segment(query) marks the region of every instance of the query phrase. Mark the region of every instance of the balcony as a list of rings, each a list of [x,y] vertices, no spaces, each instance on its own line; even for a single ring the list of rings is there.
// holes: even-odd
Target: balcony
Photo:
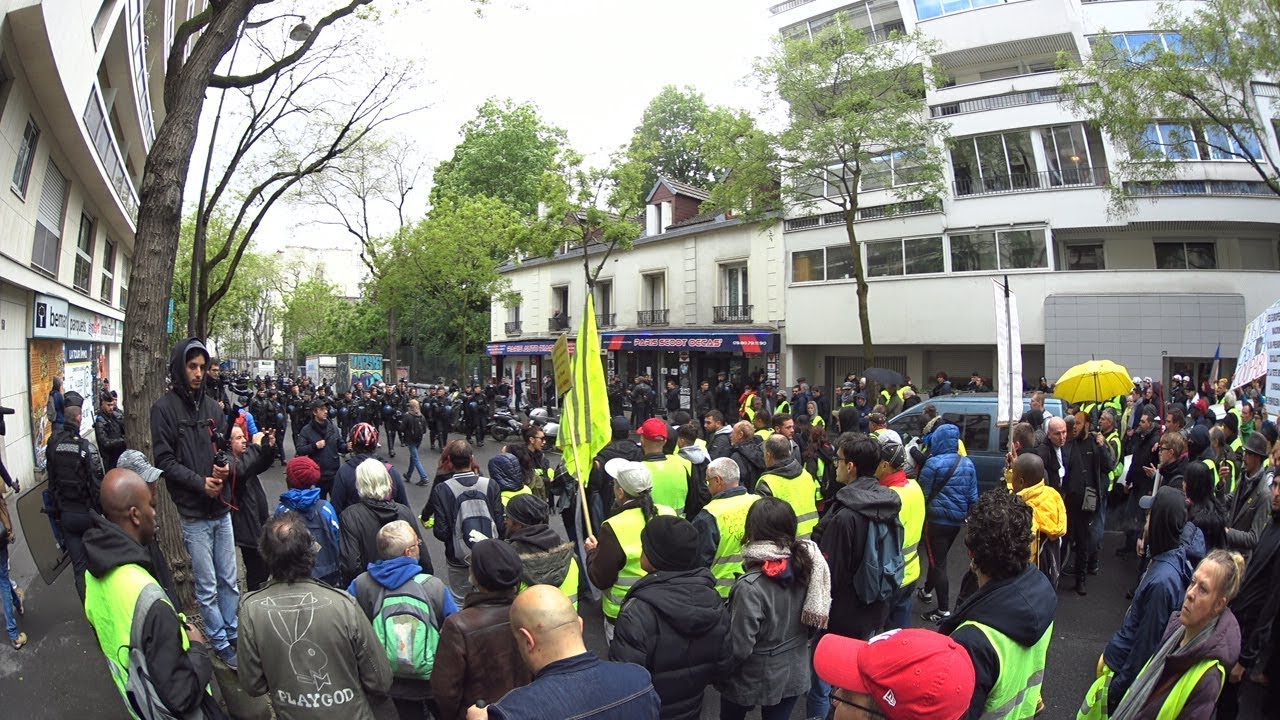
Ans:
[[[644,310],[638,311],[637,324],[640,326],[664,326],[668,325],[668,309],[658,309],[656,310]]]
[[[1106,167],[1080,167],[1060,170],[1045,171],[1030,173],[1014,173],[1010,175],[978,179],[958,179],[953,182],[953,192],[956,197],[1025,192],[1074,187],[1103,187],[1109,182],[1109,173]]]
[[[1055,88],[1044,88],[982,97],[961,101],[930,106],[930,113],[934,118],[1043,103],[1054,103],[1066,100],[1068,96]]]
[[[769,11],[771,15],[775,15],[800,7],[813,1],[814,0],[786,0],[770,7]]]
[[[506,336],[519,336],[522,332],[522,321],[510,321],[505,323],[504,328]]]
[[[570,321],[569,317],[566,315],[559,315],[548,318],[548,332],[559,332],[568,330]]]
[[[868,44],[876,44],[885,42],[889,40],[892,33],[897,33],[905,35],[907,32],[904,20],[898,19],[889,21],[874,27],[864,29],[864,33],[867,39]]]
[[[753,305],[727,305],[723,306],[714,306],[714,323],[751,323]]]
[[[615,313],[597,313],[596,316],[597,324],[598,328],[611,328],[615,326]]]
[[[117,140],[107,119],[105,107],[98,89],[95,85],[91,90],[82,119],[86,129],[105,171],[105,176],[115,191],[128,217],[136,224],[137,220],[138,202],[137,194],[122,157]]]

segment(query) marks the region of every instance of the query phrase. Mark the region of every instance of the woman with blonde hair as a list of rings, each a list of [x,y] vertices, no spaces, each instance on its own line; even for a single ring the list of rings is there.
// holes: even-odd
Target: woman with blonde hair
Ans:
[[[343,510],[340,517],[342,540],[342,588],[365,570],[367,565],[380,559],[377,549],[377,533],[384,526],[397,520],[404,520],[416,529],[420,538],[419,559],[424,572],[434,573],[422,533],[409,508],[392,499],[392,481],[385,464],[374,458],[369,458],[356,467],[356,478],[359,501]]]

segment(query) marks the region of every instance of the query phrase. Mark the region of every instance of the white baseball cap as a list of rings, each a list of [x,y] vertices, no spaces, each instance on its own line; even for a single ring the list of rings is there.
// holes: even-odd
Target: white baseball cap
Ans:
[[[608,461],[604,467],[607,474],[615,479],[626,495],[633,497],[652,489],[653,483],[651,474],[648,467],[643,463],[626,460],[625,458],[615,458]]]

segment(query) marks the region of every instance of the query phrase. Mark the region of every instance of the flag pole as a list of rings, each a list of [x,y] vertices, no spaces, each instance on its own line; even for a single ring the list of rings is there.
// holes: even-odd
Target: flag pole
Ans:
[[[590,401],[590,392],[581,393],[581,385],[587,382],[586,352],[584,350],[580,331],[576,348],[581,363],[579,377],[582,382],[574,387],[575,405],[576,406],[579,394],[583,395],[582,401],[583,406],[581,415],[575,411],[575,427],[581,417],[585,427],[587,448],[592,447],[592,421]],[[584,531],[587,537],[595,539],[585,487],[584,467],[591,468],[595,458],[587,458],[584,463],[583,458],[579,457],[576,460],[580,504],[584,521]],[[585,311],[593,311],[588,293],[588,301],[584,303]],[[583,325],[592,320],[584,316]],[[583,438],[576,438],[580,443]]]

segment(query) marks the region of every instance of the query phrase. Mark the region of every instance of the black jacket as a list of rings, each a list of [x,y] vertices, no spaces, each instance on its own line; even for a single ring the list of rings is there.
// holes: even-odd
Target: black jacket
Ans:
[[[724,654],[724,642],[729,630],[729,612],[715,588],[714,578],[705,567],[686,571],[663,571],[651,573],[640,579],[630,590],[617,619],[614,638],[609,650],[609,660],[639,664],[651,672],[653,685],[662,701],[661,718],[695,720],[701,716],[703,695],[707,685],[718,676]]]
[[[208,360],[208,352],[198,339],[192,338],[175,345],[170,360],[171,389],[157,400],[150,410],[150,418],[155,466],[163,472],[166,485],[179,512],[185,519],[208,519],[220,517],[230,511],[229,503],[234,502],[230,483],[224,483],[221,496],[212,498],[205,494],[205,477],[212,477],[214,457],[217,451],[214,432],[222,427],[222,411],[219,404],[202,391],[193,396],[185,382],[185,360],[189,351],[197,350]]]
[[[397,520],[407,521],[419,535],[419,563],[425,573],[435,574],[422,534],[421,527],[407,506],[396,502],[361,499],[340,514],[340,524],[342,540],[341,571],[342,569],[342,588],[366,570],[366,566],[381,559],[377,550],[377,534],[382,527]]]
[[[988,695],[999,677],[1000,659],[984,633],[974,626],[958,628],[965,621],[975,621],[996,629],[1023,647],[1029,648],[1039,641],[1054,619],[1057,602],[1056,592],[1046,577],[1037,567],[1029,565],[1018,575],[1002,581],[993,581],[977,590],[941,625],[940,632],[949,635],[969,652],[975,671],[975,686],[968,717],[975,719],[982,716]]]
[[[95,418],[94,427],[96,441],[103,465],[104,470],[114,469],[118,458],[126,450],[125,430],[122,417],[115,414],[106,414],[98,413]]]
[[[399,427],[402,440],[406,445],[415,446],[420,445],[427,429],[425,417],[421,414],[416,414],[409,412],[404,414],[400,423]]]
[[[889,608],[887,602],[883,601],[868,605],[859,600],[853,588],[854,580],[863,561],[868,539],[870,522],[900,523],[901,498],[894,490],[880,485],[875,478],[859,477],[837,493],[833,505],[813,529],[812,539],[820,548],[830,567],[832,599],[828,632],[867,641],[883,626]]]
[[[47,470],[49,479],[49,487],[60,510],[84,512],[99,508],[99,494],[104,474],[101,462],[92,444],[79,436],[78,429],[65,424],[51,435],[46,447]]]
[[[337,425],[331,419],[322,425],[313,420],[301,429],[296,454],[310,457],[320,466],[322,477],[321,485],[325,484],[324,479],[332,481],[338,471],[340,463],[340,454],[347,449]],[[315,445],[321,440],[325,440],[325,448],[316,448]]]
[[[766,468],[766,464],[763,451],[763,441],[759,436],[753,435],[745,442],[734,446],[729,456],[738,465],[740,473],[740,484],[751,492],[755,491],[756,482]]]
[[[212,679],[213,667],[205,644],[193,641],[184,651],[178,616],[170,604],[156,601],[150,608],[144,620],[142,650],[151,673],[151,680],[160,699],[170,711],[179,716],[195,711],[203,711],[204,718],[222,718],[226,717],[205,689]],[[154,576],[150,552],[116,526],[95,513],[92,517],[94,526],[83,534],[87,571],[97,578],[102,578],[111,570],[126,564],[137,564]],[[118,608],[121,614],[131,614],[134,608]]]
[[[604,470],[604,464],[615,458],[623,458],[637,463],[643,458],[643,452],[639,445],[628,438],[612,441],[597,453],[590,473],[587,490],[590,495],[598,495],[601,499],[605,517],[610,514],[614,500],[613,481]],[[593,516],[592,520],[596,531],[605,518],[599,518]]]
[[[1034,451],[1042,460],[1045,468],[1046,485],[1061,491],[1062,481],[1060,475],[1061,466],[1058,460],[1057,448],[1051,442],[1047,436],[1040,443],[1035,446]],[[1062,451],[1064,459],[1069,450],[1069,446],[1064,445]]]
[[[330,501],[337,513],[341,515],[345,509],[361,501],[357,487],[356,469],[364,460],[373,459],[382,463],[386,468],[390,476],[392,485],[392,500],[408,507],[408,501],[403,478],[400,472],[388,462],[372,454],[356,454],[347,459],[338,469],[331,493]]]
[[[1106,444],[1098,445],[1093,436],[1070,440],[1063,449],[1067,464],[1067,472],[1065,485],[1062,489],[1064,503],[1069,511],[1080,510],[1085,497],[1087,488],[1092,487],[1099,498],[1105,490],[1105,479],[1112,464],[1110,450]]]
[[[1276,652],[1276,621],[1280,614],[1280,514],[1271,513],[1271,521],[1262,534],[1247,563],[1241,590],[1229,606],[1240,624],[1241,644],[1240,664],[1248,668],[1271,661]]]
[[[232,474],[226,482],[231,485],[235,505],[238,509],[232,514],[233,536],[236,546],[257,548],[262,530],[268,518],[270,509],[266,495],[258,475],[271,467],[275,455],[260,446],[249,444],[243,457],[232,465]]]

